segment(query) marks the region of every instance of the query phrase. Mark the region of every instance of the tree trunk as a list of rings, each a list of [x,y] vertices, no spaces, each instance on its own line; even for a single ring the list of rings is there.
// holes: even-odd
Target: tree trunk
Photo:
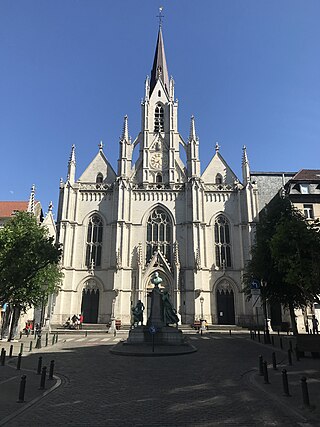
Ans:
[[[298,331],[297,326],[295,313],[294,308],[292,304],[289,304],[289,309],[291,321],[293,335],[298,335]]]
[[[10,329],[9,338],[8,336],[8,341],[11,341],[15,337],[17,330],[18,323],[20,315],[21,309],[19,306],[14,306],[13,309],[12,319]]]
[[[11,309],[11,305],[8,304],[6,310],[4,314],[1,330],[1,339],[3,339],[7,337],[9,333],[10,322],[11,318],[12,311]]]

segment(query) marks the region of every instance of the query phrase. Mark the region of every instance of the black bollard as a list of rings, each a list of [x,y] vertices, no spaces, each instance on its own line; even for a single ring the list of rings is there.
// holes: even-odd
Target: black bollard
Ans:
[[[300,357],[298,348],[297,347],[296,345],[295,347],[295,351],[296,361],[300,361]]]
[[[22,332],[20,330],[20,340],[22,337]]]
[[[275,336],[271,335],[271,341],[273,347],[274,345],[274,337]]]
[[[58,343],[58,332],[56,335],[55,343]]]
[[[26,375],[22,375],[21,378],[19,392],[18,403],[23,403],[24,401],[25,392],[26,382]]]
[[[259,375],[261,375],[262,377],[263,373],[263,356],[261,355],[259,355]]]
[[[310,406],[309,396],[308,389],[307,381],[306,377],[302,377],[301,380],[302,396],[304,405],[306,406]]]
[[[3,350],[3,352],[1,352],[1,366],[5,366],[6,352],[6,350]]]
[[[19,353],[17,361],[17,365],[16,369],[19,370],[21,369],[21,363],[22,355],[23,354]]]
[[[45,389],[46,375],[46,369],[47,369],[45,365],[42,369],[40,384],[39,390],[43,390]]]
[[[30,353],[32,351],[33,341],[30,341],[29,350]]]
[[[288,349],[288,363],[291,367],[292,365],[292,353],[290,349]]]
[[[283,369],[282,372],[282,377],[283,387],[284,395],[286,396],[290,396],[289,389],[287,373],[286,369]]]
[[[268,376],[268,372],[267,361],[264,361],[263,364],[263,370],[264,380],[264,384],[270,384]]]
[[[35,348],[40,349],[42,348],[41,341],[41,335],[39,334],[37,338],[36,344]]]
[[[279,337],[280,333],[280,330],[279,329],[277,331]]]
[[[87,329],[85,332],[85,337],[87,337],[88,333]]]
[[[232,333],[231,329],[230,328],[229,333],[230,337]]]
[[[12,344],[10,345],[9,358],[12,358],[13,352],[13,345]]]
[[[276,370],[277,370],[277,368],[276,355],[274,351],[272,354],[272,359],[273,369]]]
[[[46,348],[48,345],[48,333],[46,333],[45,344]]]
[[[40,375],[41,374],[42,362],[42,356],[40,356],[38,360],[37,373],[37,375]]]
[[[51,380],[53,380],[54,364],[54,360],[51,360],[50,365],[49,371],[49,375],[48,379]]]
[[[260,344],[260,331],[258,328],[258,340]]]
[[[55,333],[52,337],[52,345],[54,345],[55,341]]]
[[[289,347],[291,351],[292,353],[293,351],[292,342],[293,341],[289,340]]]
[[[256,328],[254,331],[254,334],[255,338],[257,333],[256,332]]]
[[[23,354],[23,343],[21,343],[20,348],[20,353]]]
[[[280,344],[280,348],[283,349],[283,345],[282,338],[281,336],[279,340]]]
[[[2,363],[3,355],[5,350],[3,347],[1,350],[1,357],[0,355],[1,364],[2,366]]]

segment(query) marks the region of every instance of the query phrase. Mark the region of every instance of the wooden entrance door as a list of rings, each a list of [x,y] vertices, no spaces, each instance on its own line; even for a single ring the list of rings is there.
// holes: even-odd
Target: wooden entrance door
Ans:
[[[86,323],[97,323],[98,319],[99,299],[99,289],[88,289],[84,288],[82,294],[82,298],[81,311],[83,314],[84,318],[83,322]]]
[[[221,289],[217,291],[217,298],[218,324],[225,325],[235,325],[234,297],[233,290],[225,289],[227,290]]]

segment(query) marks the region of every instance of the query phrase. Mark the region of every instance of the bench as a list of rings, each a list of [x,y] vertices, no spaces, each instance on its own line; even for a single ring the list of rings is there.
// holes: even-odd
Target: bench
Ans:
[[[320,335],[307,335],[301,334],[296,337],[296,344],[297,350],[299,353],[299,355],[304,356],[304,352],[310,352],[313,358],[320,358]]]

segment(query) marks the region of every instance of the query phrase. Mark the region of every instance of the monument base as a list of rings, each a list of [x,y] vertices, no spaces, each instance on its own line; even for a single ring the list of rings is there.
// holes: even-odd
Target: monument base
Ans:
[[[187,342],[182,333],[178,328],[169,326],[164,326],[156,330],[156,333],[152,334],[150,332],[150,328],[147,326],[139,326],[130,330],[128,338],[124,343],[128,345],[133,344],[150,344],[154,341],[154,345],[181,345]]]

